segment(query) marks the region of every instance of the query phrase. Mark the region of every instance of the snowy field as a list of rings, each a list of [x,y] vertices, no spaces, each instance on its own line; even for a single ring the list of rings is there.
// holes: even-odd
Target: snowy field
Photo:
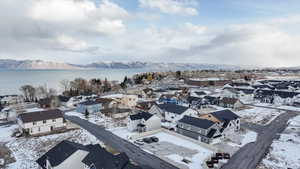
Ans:
[[[242,120],[244,120],[248,122],[262,124],[260,125],[265,125],[269,123],[278,116],[283,113],[285,113],[285,111],[283,111],[272,109],[257,107],[251,107],[248,109],[246,109],[239,111],[234,112],[241,117],[242,117]]]
[[[273,142],[270,149],[270,152],[263,161],[262,160],[261,168],[276,169],[285,169],[289,168],[294,169],[299,169],[300,167],[300,154],[299,156],[300,148],[300,116],[297,116],[289,121],[289,125],[285,131],[281,134],[279,139],[274,141]]]
[[[0,134],[1,132],[0,138],[1,142],[6,142],[6,147],[8,147],[12,152],[11,156],[15,157],[16,162],[8,165],[5,169],[38,169],[38,166],[35,161],[42,155],[55,145],[64,140],[68,140],[83,144],[96,144],[100,143],[95,137],[86,131],[81,129],[71,131],[59,134],[55,134],[46,136],[39,137],[21,138],[15,138],[11,136],[12,132],[17,128],[17,125],[13,125],[9,126],[0,126]]]
[[[119,137],[120,137],[129,141],[132,141],[128,139],[130,138],[128,137],[138,134],[137,132],[131,132],[126,128],[128,127],[116,127],[118,128],[113,128],[108,130],[111,131],[111,132]]]
[[[206,158],[210,157],[213,153],[214,152],[206,148],[183,138],[176,136],[170,134],[165,132],[159,132],[159,133],[152,135],[146,137],[150,137],[154,136],[158,138],[159,138],[159,142],[150,144],[152,146],[147,146],[145,143],[146,147],[142,146],[142,148],[149,152],[149,151],[154,154],[158,156],[162,156],[165,158],[167,158],[172,161],[185,166],[190,169],[202,169],[202,168],[201,164],[204,163]],[[191,161],[189,164],[185,163],[181,160],[185,159],[183,158],[188,159]],[[159,147],[160,143],[165,146]],[[177,149],[179,150],[183,150],[181,151],[173,151]],[[165,144],[164,144],[165,143],[170,146],[166,147]],[[162,149],[162,147],[165,147],[165,149]],[[190,153],[190,152],[194,152],[195,153]]]

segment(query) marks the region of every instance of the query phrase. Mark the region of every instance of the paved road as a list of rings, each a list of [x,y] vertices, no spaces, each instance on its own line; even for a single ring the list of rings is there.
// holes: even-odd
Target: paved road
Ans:
[[[121,152],[125,152],[129,157],[132,160],[138,164],[144,169],[178,169],[178,168],[170,164],[151,154],[144,151],[137,146],[121,138],[106,130],[102,127],[79,118],[74,116],[69,116],[65,115],[66,119],[71,121],[71,122],[75,123],[83,128],[88,131],[101,141],[106,144],[112,147],[118,151]]]
[[[261,129],[257,126],[253,127],[256,128],[258,132],[258,136],[256,142],[247,144],[234,154],[227,164],[223,165],[221,169],[255,169],[265,155],[269,147],[272,143],[274,139],[278,138],[278,134],[282,132],[286,127],[287,126],[287,122],[290,118],[294,117],[299,114],[293,112],[289,112],[282,114],[272,121],[269,125],[265,126],[261,126]],[[249,125],[251,124],[246,124]]]

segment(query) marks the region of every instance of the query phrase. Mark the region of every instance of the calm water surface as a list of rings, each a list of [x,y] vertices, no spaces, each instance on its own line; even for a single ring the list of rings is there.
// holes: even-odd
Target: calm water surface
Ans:
[[[65,79],[72,80],[78,77],[85,78],[85,79],[98,78],[104,79],[106,76],[108,80],[117,80],[121,81],[126,76],[131,76],[137,73],[145,72],[148,70],[142,69],[98,69],[96,70],[0,70],[0,95],[13,94],[18,94],[20,93],[19,89],[21,85],[29,84],[34,86],[45,85],[50,88],[54,88],[60,91],[60,86],[59,82]]]

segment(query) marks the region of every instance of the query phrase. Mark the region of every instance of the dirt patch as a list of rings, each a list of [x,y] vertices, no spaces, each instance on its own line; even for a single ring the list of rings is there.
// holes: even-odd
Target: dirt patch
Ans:
[[[5,143],[0,143],[0,168],[4,168],[6,165],[16,162],[15,158],[13,157],[12,153],[5,145]],[[3,161],[3,165],[2,163]]]

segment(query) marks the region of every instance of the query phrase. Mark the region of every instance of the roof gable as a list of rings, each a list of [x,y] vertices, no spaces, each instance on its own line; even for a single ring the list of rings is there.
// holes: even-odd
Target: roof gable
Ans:
[[[241,118],[240,117],[231,111],[227,109],[226,110],[216,111],[218,112],[209,113],[219,120],[223,122],[227,121],[236,120],[237,118]]]

